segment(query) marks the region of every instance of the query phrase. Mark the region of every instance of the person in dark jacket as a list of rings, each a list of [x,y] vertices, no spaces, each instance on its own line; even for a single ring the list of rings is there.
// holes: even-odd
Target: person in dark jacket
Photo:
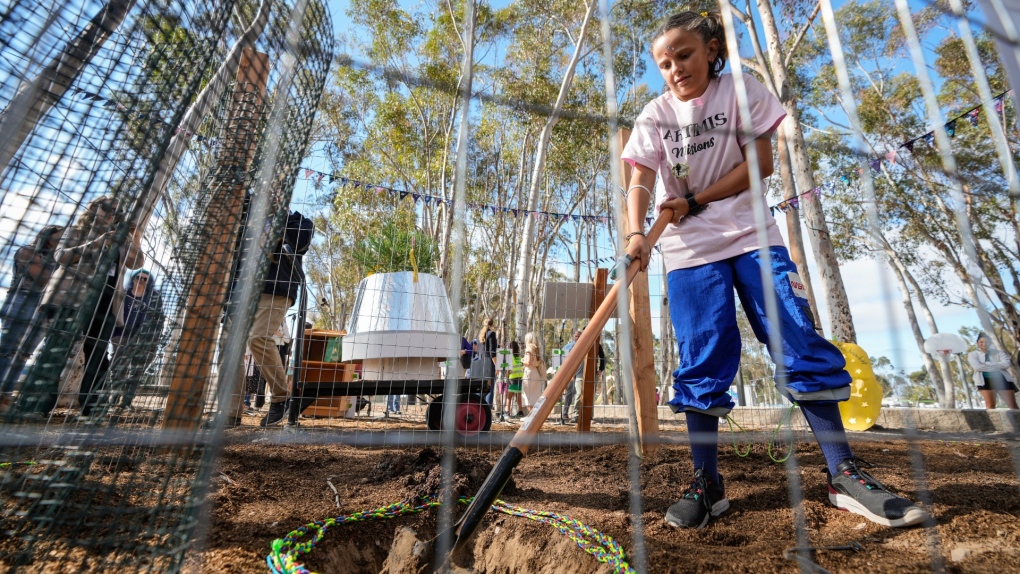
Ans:
[[[34,350],[39,346],[45,333],[43,329],[30,328],[36,320],[36,314],[45,288],[56,265],[52,255],[59,242],[64,228],[59,226],[48,226],[39,233],[33,245],[19,248],[15,253],[13,275],[7,294],[0,312],[2,327],[0,334],[0,399],[4,407],[11,401],[13,391],[24,366]]]
[[[493,328],[494,320],[488,317],[484,322],[479,334],[480,375],[485,382],[485,402],[493,406],[493,400],[496,371],[496,365],[498,350],[497,336]]]
[[[283,235],[270,254],[268,268],[249,334],[248,345],[252,357],[269,386],[272,396],[268,413],[262,419],[259,425],[264,427],[283,423],[286,412],[286,403],[289,392],[286,369],[273,336],[284,320],[287,311],[297,299],[304,280],[302,257],[309,250],[314,232],[313,222],[295,210],[289,214]],[[236,426],[243,411],[244,381],[244,371],[240,370],[234,397],[234,405],[230,413],[233,417],[231,426]]]
[[[113,406],[119,406],[126,410],[132,410],[132,403],[145,371],[151,363],[156,354],[165,319],[161,292],[155,289],[155,282],[147,269],[142,268],[132,272],[130,281],[124,300],[118,324],[114,329],[111,341],[113,348],[109,380],[109,384],[114,391]]]

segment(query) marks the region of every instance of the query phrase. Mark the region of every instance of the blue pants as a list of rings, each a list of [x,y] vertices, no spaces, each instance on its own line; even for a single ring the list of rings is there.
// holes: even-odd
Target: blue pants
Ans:
[[[849,399],[851,376],[844,370],[845,360],[837,348],[815,332],[812,316],[796,270],[785,247],[770,247],[772,277],[776,293],[779,325],[772,324],[766,315],[759,252],[753,251],[722,261],[670,272],[667,277],[670,316],[678,343],[679,368],[673,372],[675,396],[669,403],[674,412],[689,410],[722,417],[734,406],[728,390],[739,369],[741,342],[736,316],[734,288],[756,337],[767,344],[771,334],[778,326],[782,343],[782,357],[770,351],[772,358],[782,369],[777,368],[776,379],[780,392],[795,402],[810,401],[836,402]]]
[[[399,413],[400,409],[401,395],[388,395],[386,401],[386,411],[395,413]]]
[[[43,293],[15,290],[9,292],[0,311],[0,319],[2,326],[0,333],[0,392],[7,394],[12,392],[25,364],[42,340],[45,333],[41,328],[31,328],[34,322],[41,319],[35,316]]]

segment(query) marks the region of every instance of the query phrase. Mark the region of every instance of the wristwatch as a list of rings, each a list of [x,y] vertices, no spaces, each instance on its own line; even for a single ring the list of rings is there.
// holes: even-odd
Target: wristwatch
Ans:
[[[687,215],[691,216],[695,216],[705,209],[706,206],[699,204],[695,199],[693,193],[688,193],[685,197],[689,207]]]

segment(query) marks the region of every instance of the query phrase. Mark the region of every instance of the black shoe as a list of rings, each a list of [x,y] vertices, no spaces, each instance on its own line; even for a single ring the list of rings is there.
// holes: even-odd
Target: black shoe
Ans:
[[[689,528],[700,529],[707,525],[711,518],[719,516],[729,508],[729,502],[725,496],[722,476],[720,474],[718,484],[707,479],[704,475],[702,469],[696,469],[695,474],[695,479],[678,502],[669,507],[665,516],[665,520],[668,525],[680,528]]]
[[[516,414],[511,417],[513,418],[522,418],[525,416],[523,412],[519,410]]]
[[[837,468],[837,473],[834,477],[826,469],[830,502],[838,508],[861,515],[876,523],[891,527],[900,527],[916,525],[930,519],[929,514],[909,500],[894,494],[869,474],[861,469],[875,466],[857,458],[851,458],[843,461]]]
[[[260,422],[261,427],[275,426],[284,422],[287,409],[286,408],[286,402],[271,402],[267,415],[262,418]]]

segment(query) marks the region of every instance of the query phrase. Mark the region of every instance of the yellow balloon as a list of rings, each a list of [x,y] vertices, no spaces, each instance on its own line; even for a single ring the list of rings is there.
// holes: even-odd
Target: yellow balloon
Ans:
[[[845,429],[865,431],[876,423],[880,412],[883,395],[882,389],[875,376],[867,353],[858,345],[849,343],[833,342],[843,355],[846,361],[846,371],[853,377],[850,384],[851,394],[849,400],[838,403]]]

